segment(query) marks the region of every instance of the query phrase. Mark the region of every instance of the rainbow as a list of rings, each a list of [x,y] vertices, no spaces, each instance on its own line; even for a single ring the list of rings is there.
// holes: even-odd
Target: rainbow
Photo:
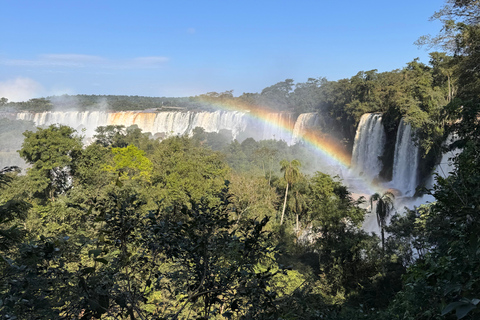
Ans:
[[[355,174],[349,169],[351,162],[351,155],[342,145],[338,140],[330,136],[320,135],[314,131],[307,131],[302,136],[302,141],[325,158],[335,165],[347,171],[352,175]],[[240,111],[245,112],[248,116],[272,126],[279,128],[284,131],[293,134],[293,127],[292,123],[286,120],[274,123],[270,119],[269,114],[276,112],[263,107],[253,106],[239,102],[230,100],[219,102],[212,99],[204,99],[199,100],[215,108],[231,111]],[[370,195],[377,192],[380,193],[385,190],[381,186],[375,185],[363,177],[356,175],[353,177],[358,180],[362,186],[364,193]]]

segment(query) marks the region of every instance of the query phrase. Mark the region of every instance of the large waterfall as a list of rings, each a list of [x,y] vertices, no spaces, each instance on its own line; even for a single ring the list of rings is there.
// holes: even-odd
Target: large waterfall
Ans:
[[[232,111],[198,112],[138,112],[134,111],[118,112],[87,111],[83,112],[59,112],[53,112],[31,113],[26,112],[17,114],[17,119],[34,121],[36,125],[41,126],[53,124],[57,123],[70,126],[78,130],[86,129],[86,136],[93,136],[94,130],[99,126],[116,125],[123,125],[127,127],[132,125],[136,125],[145,132],[149,132],[153,134],[159,133],[163,133],[167,135],[180,135],[184,134],[191,135],[194,128],[199,127],[203,128],[207,132],[218,132],[223,129],[231,131],[234,138],[241,132],[246,129],[247,121],[244,112]]]
[[[412,136],[412,130],[411,125],[407,123],[402,119],[399,125],[397,133],[395,149],[393,169],[392,186],[400,191],[405,195],[412,196],[414,195],[417,184],[419,153],[418,147],[413,143]]]
[[[357,129],[355,138],[351,164],[352,170],[358,174],[364,176],[370,180],[372,180],[377,177],[382,167],[382,163],[380,159],[384,150],[386,137],[384,128],[382,122],[382,115],[377,113],[370,113],[362,115]]]
[[[302,114],[296,120],[292,113],[268,113],[261,122],[256,121],[247,112],[233,111],[201,111],[197,112],[191,111],[154,112],[129,111],[121,112],[87,111],[80,112],[72,111],[50,111],[41,113],[21,112],[16,114],[16,119],[33,121],[38,126],[46,126],[57,123],[70,126],[88,137],[94,136],[97,126],[118,125],[126,126],[137,125],[142,131],[154,134],[162,134],[166,136],[181,135],[191,135],[196,127],[201,127],[207,132],[218,132],[222,130],[229,130],[235,140],[241,133],[243,137],[252,136],[258,139],[270,139],[283,140],[290,144],[298,142],[309,127],[315,125],[316,114],[312,113]]]
[[[195,128],[200,126],[207,132],[219,132],[224,129],[231,132],[233,139],[241,140],[250,137],[257,139],[270,139],[283,140],[290,144],[298,143],[311,129],[320,130],[322,119],[315,113],[307,113],[301,114],[296,117],[292,113],[284,112],[262,114],[261,119],[245,111],[172,111],[158,112],[136,111],[113,112],[103,111],[87,111],[79,112],[73,111],[23,112],[3,115],[10,118],[33,121],[37,126],[47,126],[53,124],[61,124],[71,126],[86,137],[94,136],[97,126],[118,125],[129,126],[136,125],[145,132],[149,132],[164,137],[179,135],[192,135]],[[377,178],[383,166],[381,159],[385,149],[386,137],[381,113],[369,113],[362,116],[356,132],[352,154],[350,176],[353,184],[359,181],[372,182]],[[391,182],[385,185],[386,188],[396,188],[406,196],[413,196],[417,185],[419,151],[412,141],[412,127],[402,119],[398,128],[395,147]],[[324,159],[318,156],[319,167],[325,166]],[[332,174],[342,174],[337,171]]]

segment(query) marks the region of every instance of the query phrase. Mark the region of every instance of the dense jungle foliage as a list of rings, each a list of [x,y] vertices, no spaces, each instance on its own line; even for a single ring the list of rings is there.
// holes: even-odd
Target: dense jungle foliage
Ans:
[[[73,129],[61,125],[35,129],[32,123],[1,119],[0,132],[2,149],[11,152],[20,131],[25,136],[19,154],[30,167],[24,175],[11,165],[0,170],[0,315],[5,319],[406,319],[478,319],[480,315],[480,199],[480,2],[476,0],[451,0],[433,17],[445,23],[442,32],[434,38],[423,37],[419,42],[444,48],[448,53],[432,53],[429,66],[414,60],[401,70],[379,73],[374,70],[360,73],[349,79],[330,81],[321,78],[295,84],[289,79],[256,93],[234,97],[231,91],[207,94],[201,97],[175,99],[132,97],[101,97],[112,107],[111,99],[128,108],[161,108],[159,104],[182,108],[217,101],[267,106],[277,110],[296,112],[318,112],[332,128],[341,124],[343,138],[351,141],[358,118],[365,112],[383,112],[390,140],[400,117],[404,117],[415,126],[424,155],[440,152],[440,148],[463,150],[452,159],[453,169],[449,177],[439,178],[430,192],[437,201],[392,217],[389,226],[384,222],[392,213],[392,193],[374,194],[371,198],[355,200],[339,179],[320,172],[306,174],[309,164],[302,159],[302,146],[288,146],[280,141],[230,141],[221,133],[207,133],[197,128],[193,137],[173,137],[158,142],[136,127],[111,126],[98,128],[94,141],[87,146]],[[367,212],[360,203],[368,199],[375,203],[381,236],[366,233],[359,228]],[[15,104],[1,99],[2,108],[44,110],[52,106],[53,97]],[[96,96],[68,96],[61,99],[85,100],[85,106],[100,103]],[[441,143],[448,134],[457,136],[450,147]]]

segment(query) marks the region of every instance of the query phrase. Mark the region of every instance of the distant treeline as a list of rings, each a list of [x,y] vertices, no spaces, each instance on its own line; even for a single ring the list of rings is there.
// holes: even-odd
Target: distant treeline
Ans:
[[[36,98],[21,102],[9,102],[4,97],[0,103],[0,109],[14,111],[28,111],[39,112],[55,110],[76,110],[80,111],[95,110],[99,109],[104,110],[116,111],[137,110],[156,109],[160,110],[185,109],[196,109],[206,107],[190,97],[182,97],[178,98],[172,97],[151,97],[137,96],[115,95],[85,95],[71,95],[51,96],[43,98]]]

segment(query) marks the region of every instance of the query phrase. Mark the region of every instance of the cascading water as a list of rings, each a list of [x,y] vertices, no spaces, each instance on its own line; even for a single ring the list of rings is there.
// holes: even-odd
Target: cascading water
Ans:
[[[318,115],[314,113],[301,114],[295,119],[292,113],[283,112],[279,113],[268,113],[262,121],[256,122],[248,116],[248,112],[234,111],[216,111],[212,112],[202,111],[198,112],[188,111],[156,112],[126,111],[117,112],[97,111],[49,111],[40,113],[24,112],[17,113],[15,118],[19,120],[31,120],[38,126],[47,126],[53,124],[61,124],[70,126],[88,137],[94,136],[97,126],[120,125],[127,127],[137,125],[142,131],[154,134],[164,134],[164,136],[191,135],[196,127],[201,127],[207,132],[218,132],[223,129],[231,132],[234,140],[241,134],[243,138],[251,136],[257,139],[268,139],[283,140],[289,144],[293,144],[299,142],[308,129],[318,127]]]
[[[84,112],[66,111],[66,112],[55,111],[38,113],[22,112],[17,114],[16,119],[21,120],[30,120],[39,126],[46,126],[57,123],[70,126],[79,131],[86,129],[85,134],[91,137],[98,126],[117,125],[123,125],[127,127],[132,125],[136,125],[145,132],[149,132],[153,134],[159,133],[163,133],[168,136],[173,135],[192,134],[194,128],[201,127],[207,132],[218,132],[223,129],[231,131],[234,138],[241,132],[245,131],[247,124],[245,113],[236,111],[194,112],[159,112],[155,113],[131,111],[119,112],[86,111]]]
[[[89,136],[93,135],[95,128],[107,125],[109,115],[107,112],[93,111],[75,112],[77,111],[67,112],[54,111],[50,112],[33,113],[25,112],[17,113],[16,118],[18,120],[27,120],[32,121],[39,126],[46,126],[57,123],[69,126],[81,132],[82,128],[86,130],[85,134]]]
[[[318,126],[318,117],[317,113],[304,113],[299,115],[295,123],[293,130],[292,144],[294,144],[300,141],[301,139],[309,129],[313,128]]]
[[[382,114],[374,113],[371,113],[362,115],[357,129],[355,138],[351,164],[352,170],[356,173],[364,176],[371,180],[377,177],[382,167],[382,162],[379,160],[383,153],[386,139],[385,131],[382,122]]]
[[[197,127],[204,128],[206,132],[217,132],[217,133],[221,130],[227,130],[231,131],[234,139],[241,132],[245,131],[247,124],[245,117],[245,113],[241,112],[233,111],[226,112],[222,111],[217,111],[213,112],[198,112],[194,114],[193,118],[192,123],[187,134],[191,134],[192,130]]]
[[[412,136],[412,131],[411,124],[406,123],[403,118],[400,122],[397,132],[396,143],[395,148],[393,169],[392,186],[396,189],[400,190],[405,196],[413,196],[415,193],[415,188],[417,187],[417,183],[419,150],[417,146],[413,143]]]
[[[265,140],[271,139],[280,140],[290,143],[292,138],[292,134],[291,132],[294,126],[295,118],[294,120],[291,113],[268,113],[265,118],[265,123],[263,127],[263,134],[262,139]]]

